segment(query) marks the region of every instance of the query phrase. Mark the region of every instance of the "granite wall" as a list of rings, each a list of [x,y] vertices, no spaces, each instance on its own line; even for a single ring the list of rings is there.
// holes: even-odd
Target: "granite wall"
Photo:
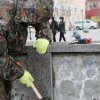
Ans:
[[[100,100],[100,46],[98,45],[69,45],[61,43],[60,44],[52,48],[52,59],[53,67],[55,75],[55,79],[54,94],[54,100]]]
[[[54,100],[93,100],[95,98],[99,100],[100,100],[100,54],[83,54],[79,53],[75,54],[73,53],[69,54],[63,53],[65,54],[54,54],[53,61],[53,66],[55,74],[55,79],[56,79],[55,83],[54,92]]]

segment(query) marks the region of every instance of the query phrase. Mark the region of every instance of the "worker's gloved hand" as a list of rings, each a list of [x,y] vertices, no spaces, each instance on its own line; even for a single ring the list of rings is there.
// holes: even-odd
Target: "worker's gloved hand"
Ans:
[[[43,98],[39,100],[51,100],[51,98],[47,97],[43,97]]]
[[[25,69],[24,74],[19,80],[22,84],[24,84],[28,87],[30,87],[32,82],[34,81],[34,80],[31,74],[26,70]]]
[[[45,54],[49,45],[49,41],[46,39],[44,39],[40,38],[42,39],[37,39],[33,45],[33,48],[36,48],[36,51],[40,54]]]

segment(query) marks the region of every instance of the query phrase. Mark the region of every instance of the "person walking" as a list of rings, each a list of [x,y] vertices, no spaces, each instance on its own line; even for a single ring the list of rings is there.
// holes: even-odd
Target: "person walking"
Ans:
[[[56,34],[58,30],[58,24],[56,20],[55,21],[54,17],[52,17],[52,21],[50,25],[50,29],[52,30],[53,38],[53,42],[56,42]]]
[[[65,25],[64,18],[62,17],[58,18],[61,19],[60,23],[59,24],[59,28],[60,34],[59,43],[62,39],[62,37],[65,42],[66,40],[64,34],[66,33],[65,29]]]

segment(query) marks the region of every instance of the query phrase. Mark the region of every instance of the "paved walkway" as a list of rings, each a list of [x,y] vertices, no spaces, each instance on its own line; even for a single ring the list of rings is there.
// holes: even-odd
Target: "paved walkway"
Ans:
[[[82,30],[78,31],[82,38],[92,38],[92,41],[95,43],[100,43],[100,29],[96,29],[94,30],[89,30],[89,32],[88,33],[84,33]],[[31,29],[31,41],[30,38],[30,32],[28,35],[27,41],[26,45],[32,45],[32,43],[36,40],[35,36],[35,32],[34,29]],[[73,34],[73,31],[66,31],[65,38],[66,36],[66,41],[69,42],[71,42],[75,40],[75,38],[70,36],[74,35]],[[59,31],[56,36],[57,43],[59,40]],[[63,41],[62,40],[62,42],[63,42]]]

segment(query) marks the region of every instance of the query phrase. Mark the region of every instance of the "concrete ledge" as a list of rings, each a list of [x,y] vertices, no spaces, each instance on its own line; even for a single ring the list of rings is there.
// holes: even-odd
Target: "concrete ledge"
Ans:
[[[48,52],[55,53],[53,52],[59,53],[64,52],[62,53],[67,52],[71,52],[69,53],[73,52],[77,52],[75,53],[80,52],[87,52],[94,53],[92,52],[96,53],[100,52],[100,44],[70,44],[63,42],[59,43],[54,43],[50,44],[49,49],[48,47]],[[32,46],[26,46],[23,50],[23,51],[17,53],[19,53],[24,52],[22,53],[29,52],[34,52],[32,51],[36,49],[32,48]]]
[[[57,53],[64,52],[71,52],[69,53],[74,52],[93,52],[91,53],[96,52],[100,52],[100,45],[98,44],[74,44],[60,43],[52,43],[49,48],[50,52],[57,52],[55,53],[59,52]]]

